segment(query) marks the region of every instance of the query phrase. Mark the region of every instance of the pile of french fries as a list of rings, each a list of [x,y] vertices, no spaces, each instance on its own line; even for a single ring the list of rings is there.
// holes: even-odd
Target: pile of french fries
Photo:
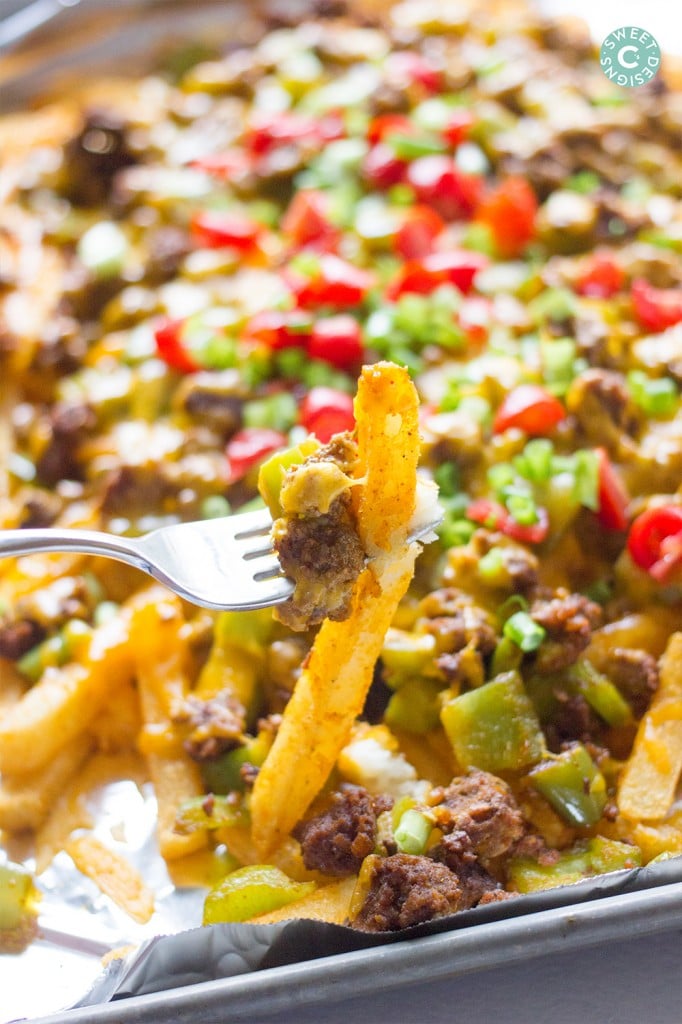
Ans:
[[[224,827],[211,837],[202,828],[183,835],[175,827],[180,806],[205,792],[198,767],[185,751],[178,723],[185,698],[193,691],[198,675],[190,646],[193,611],[159,585],[145,586],[124,601],[116,615],[92,631],[66,666],[47,668],[37,683],[27,691],[10,662],[0,661],[0,827],[7,837],[29,830],[34,833],[39,871],[61,850],[68,852],[77,868],[139,923],[149,922],[154,912],[154,893],[119,848],[108,847],[96,835],[87,804],[87,793],[115,779],[152,782],[158,805],[157,828],[159,852],[176,872],[220,841],[243,863],[272,863],[295,876],[305,876],[298,847],[289,834],[323,788],[354,728],[366,696],[385,634],[411,581],[419,545],[407,540],[415,505],[419,444],[417,395],[406,371],[388,363],[364,368],[355,403],[359,452],[358,484],[354,489],[358,526],[365,549],[373,555],[354,586],[351,616],[344,622],[325,621],[318,632],[267,758],[257,777],[250,803],[250,824]],[[614,833],[638,843],[648,860],[661,853],[682,852],[682,813],[673,809],[682,764],[682,634],[674,634],[663,656],[660,688],[640,727],[619,783]],[[301,901],[258,919],[264,923],[291,916],[342,922],[347,916],[355,879],[327,882]],[[0,585],[12,599],[76,569],[75,556],[46,555],[3,564]],[[403,748],[419,772],[436,782],[442,760],[437,753],[414,748]],[[239,666],[225,665],[221,686],[233,685]],[[632,627],[660,631],[658,624],[641,621]]]
[[[0,715],[0,828],[8,833],[35,830],[38,867],[44,867],[58,850],[67,850],[77,867],[138,922],[149,921],[154,911],[154,895],[121,851],[108,848],[95,836],[86,805],[87,789],[116,778],[151,779],[158,803],[157,832],[160,854],[172,865],[208,847],[208,833],[199,829],[185,836],[174,829],[180,805],[204,792],[198,767],[185,752],[176,720],[194,683],[190,648],[189,608],[156,584],[132,594],[114,617],[94,630],[70,664],[47,669],[33,688],[24,691],[10,662],[0,663],[3,681]],[[355,402],[361,484],[355,488],[358,526],[365,549],[374,555],[356,582],[350,618],[343,622],[326,621],[319,631],[270,752],[258,776],[251,799],[251,828],[224,829],[218,836],[241,861],[256,862],[266,858],[296,873],[301,867],[289,832],[322,788],[362,708],[385,634],[410,583],[420,545],[408,542],[408,530],[415,508],[419,447],[417,394],[407,372],[391,363],[364,368]],[[3,574],[2,587],[14,597],[74,569],[74,556],[47,556],[20,559]],[[298,912],[339,920],[345,916],[352,887],[347,881],[319,889]],[[224,685],[231,684],[228,666]]]

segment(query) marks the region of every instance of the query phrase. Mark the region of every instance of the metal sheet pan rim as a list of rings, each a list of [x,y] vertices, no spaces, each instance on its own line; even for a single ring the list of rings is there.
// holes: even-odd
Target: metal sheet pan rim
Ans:
[[[260,1013],[271,1014],[317,1004],[338,995],[348,996],[348,982],[352,975],[352,996],[357,997],[420,982],[442,980],[536,958],[548,954],[559,954],[619,939],[636,931],[638,937],[682,927],[682,882],[612,896],[499,921],[477,924],[462,930],[334,956],[144,996],[33,1018],[33,1024],[186,1024],[206,1024],[214,1011],[223,1014],[228,1006],[230,1024],[257,1020]]]

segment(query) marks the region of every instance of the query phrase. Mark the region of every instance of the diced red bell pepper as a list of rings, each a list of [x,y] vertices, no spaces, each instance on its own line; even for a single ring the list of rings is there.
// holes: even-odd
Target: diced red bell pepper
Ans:
[[[406,260],[420,259],[432,251],[435,239],[441,234],[445,227],[445,223],[435,210],[423,205],[416,205],[407,211],[404,220],[396,234],[395,247],[398,253]]]
[[[441,70],[435,67],[422,55],[413,51],[403,50],[391,53],[387,58],[385,64],[388,75],[409,85],[417,83],[430,93],[440,93],[443,83],[443,76]]]
[[[397,277],[387,288],[387,298],[394,300],[409,291],[428,295],[441,285],[452,284],[465,294],[471,289],[476,274],[488,264],[488,259],[484,254],[471,250],[453,249],[447,251],[430,253],[420,260],[411,260],[405,263],[399,272]]]
[[[363,160],[362,169],[363,176],[370,186],[379,190],[385,190],[402,182],[405,176],[407,165],[406,161],[399,159],[387,144],[380,142],[372,147]]]
[[[483,191],[483,181],[481,177],[463,173],[457,166],[451,156],[436,154],[419,157],[411,162],[407,171],[407,180],[414,189],[420,201],[435,208],[447,220],[452,220],[469,218],[480,203]]]
[[[327,305],[340,308],[347,308],[360,304],[374,283],[374,275],[332,254],[325,253],[320,256],[317,272],[310,276],[305,276],[289,268],[283,276],[296,296],[300,306],[304,308],[314,308]]]
[[[621,290],[625,281],[625,273],[611,255],[607,253],[595,253],[589,259],[584,270],[578,279],[576,289],[580,295],[596,298],[610,298]]]
[[[171,368],[181,373],[193,373],[202,369],[184,343],[180,334],[185,321],[181,319],[166,318],[155,327],[154,334],[158,356]]]
[[[323,386],[312,387],[301,404],[300,416],[301,424],[322,442],[327,443],[334,434],[345,431],[352,431],[355,426],[353,399],[347,394],[336,389]]]
[[[476,220],[486,224],[492,232],[497,248],[503,257],[512,257],[520,255],[535,235],[535,220],[538,207],[537,199],[533,190],[524,178],[510,177],[493,189],[482,201],[476,212]]]
[[[196,246],[207,248],[218,248],[229,247],[244,251],[252,249],[263,231],[263,226],[248,217],[236,212],[213,210],[202,210],[192,216],[190,223],[191,235]]]
[[[462,107],[453,109],[453,110],[445,126],[442,130],[442,134],[446,140],[451,146],[456,147],[467,138],[470,130],[474,123],[474,116],[470,111]]]
[[[220,180],[230,181],[241,176],[250,170],[252,163],[252,157],[242,149],[236,148],[212,154],[207,154],[192,161],[190,166],[195,169],[203,171]]]
[[[635,314],[640,324],[645,328],[653,332],[658,333],[682,321],[682,288],[659,288],[655,287],[642,278],[638,278],[633,281],[631,295]]]
[[[277,146],[307,141],[324,143],[343,137],[345,130],[343,120],[336,114],[329,114],[322,117],[314,117],[292,112],[283,112],[268,114],[260,112],[254,116],[247,141],[254,154],[262,155]]]
[[[382,141],[385,136],[393,134],[408,135],[414,132],[415,128],[414,124],[406,115],[395,113],[389,113],[375,116],[370,122],[367,132],[367,140],[373,145]]]
[[[627,545],[632,560],[659,582],[664,582],[673,570],[682,565],[682,506],[672,505],[664,505],[649,508],[635,519],[630,530]]]
[[[336,316],[321,318],[314,324],[308,350],[310,357],[322,360],[342,370],[347,370],[358,366],[363,356],[362,332],[358,321],[346,313]]]
[[[603,448],[597,448],[596,453],[598,460],[598,495],[599,507],[597,515],[602,525],[608,529],[622,531],[626,529],[628,524],[627,511],[629,499],[622,480],[611,463],[607,453]]]
[[[264,459],[268,455],[287,444],[287,436],[280,432],[269,428],[243,428],[234,435],[227,444],[226,453],[229,465],[229,483],[234,483],[246,476],[250,470]]]
[[[517,428],[532,436],[547,436],[566,416],[566,412],[561,402],[543,387],[533,384],[521,384],[508,393],[498,409],[493,422],[493,432],[500,433],[511,428]]]
[[[526,543],[541,543],[546,539],[549,528],[549,522],[546,510],[541,507],[537,508],[538,519],[536,523],[525,525],[517,522],[505,507],[499,503],[489,499],[478,499],[470,504],[467,508],[466,513],[467,518],[492,530],[497,530],[514,539]]]
[[[297,347],[306,348],[309,342],[313,323],[312,316],[304,310],[296,309],[283,311],[277,310],[266,310],[253,315],[244,327],[244,334],[246,338],[262,342],[274,350]]]
[[[302,247],[313,244],[323,245],[330,248],[339,239],[339,231],[328,219],[328,197],[322,192],[314,190],[302,190],[295,194],[284,215],[281,225],[283,233],[290,237],[295,246]]]

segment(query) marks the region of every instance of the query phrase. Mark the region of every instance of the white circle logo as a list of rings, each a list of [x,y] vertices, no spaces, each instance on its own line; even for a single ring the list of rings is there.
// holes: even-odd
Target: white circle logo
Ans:
[[[621,87],[637,87],[645,84],[656,76],[660,68],[661,60],[660,46],[655,38],[644,29],[633,26],[625,26],[614,30],[604,39],[600,51],[600,65],[605,76]]]

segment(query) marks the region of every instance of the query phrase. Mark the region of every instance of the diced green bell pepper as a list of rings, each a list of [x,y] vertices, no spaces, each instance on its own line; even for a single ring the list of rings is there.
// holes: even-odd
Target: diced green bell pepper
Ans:
[[[436,645],[435,637],[431,634],[420,634],[391,627],[387,632],[382,649],[381,658],[383,664],[389,675],[389,686],[394,677],[406,678],[411,676],[418,675],[433,663]]]
[[[632,719],[632,711],[628,703],[615,686],[606,676],[599,672],[594,667],[588,660],[584,659],[576,663],[571,670],[571,681],[590,706],[611,726],[620,726],[629,723]]]
[[[526,694],[519,673],[507,672],[478,688],[457,696],[446,703],[441,712],[441,720],[458,762],[464,767],[476,767],[493,772],[518,770],[541,761],[545,751],[544,738],[532,703]]]
[[[296,882],[276,867],[269,865],[252,865],[238,869],[230,874],[208,893],[204,905],[203,924],[239,922],[283,907],[312,893],[315,888],[315,882]]]
[[[285,472],[291,467],[302,463],[310,455],[320,447],[319,443],[313,438],[309,438],[300,444],[286,450],[278,452],[261,465],[259,472],[258,481],[258,488],[261,495],[271,513],[273,519],[278,518],[282,515],[280,500],[280,493]]]
[[[576,743],[551,760],[545,761],[530,771],[529,777],[533,785],[567,823],[577,827],[588,827],[596,824],[601,817],[607,800],[607,791],[605,779],[582,744]]]
[[[575,844],[571,849],[561,852],[554,863],[542,864],[532,858],[527,857],[513,858],[508,865],[508,877],[510,888],[520,893],[527,893],[559,887],[596,875],[641,866],[641,851],[635,846],[597,836],[592,839]]]
[[[242,806],[224,796],[216,796],[211,793],[206,796],[202,796],[190,799],[181,804],[175,822],[175,831],[183,835],[188,835],[201,830],[214,831],[225,826],[234,826],[246,823],[247,816]]]
[[[443,685],[437,681],[423,678],[412,678],[402,683],[390,699],[384,714],[384,721],[391,727],[402,729],[412,733],[423,734],[437,727],[439,720],[439,694]]]
[[[239,770],[247,763],[259,766],[263,763],[272,743],[271,733],[261,732],[245,744],[227,752],[216,759],[205,761],[201,763],[202,778],[207,789],[216,794],[225,794],[235,791],[243,791],[246,787]]]
[[[0,867],[0,930],[20,928],[33,913],[33,905],[37,897],[37,893],[31,875],[21,866],[10,863],[2,863]]]

